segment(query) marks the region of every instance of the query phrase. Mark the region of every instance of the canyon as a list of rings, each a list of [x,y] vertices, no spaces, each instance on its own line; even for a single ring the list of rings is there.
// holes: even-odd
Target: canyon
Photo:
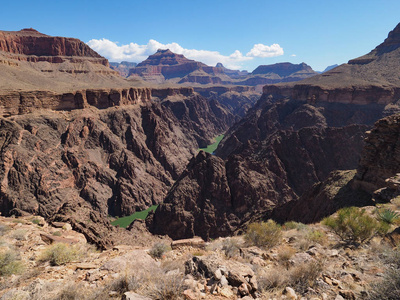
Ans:
[[[213,156],[201,152],[193,159],[171,189],[164,201],[147,220],[147,225],[153,233],[166,234],[175,239],[197,235],[207,239],[243,232],[249,223],[272,217],[281,222],[292,220],[303,222],[315,222],[344,206],[372,204],[373,197],[386,179],[394,186],[396,181],[387,178],[394,175],[398,167],[386,150],[397,146],[396,130],[387,134],[391,146],[365,133],[380,119],[399,112],[398,99],[399,82],[396,78],[400,43],[399,36],[400,24],[388,36],[386,40],[367,55],[319,75],[297,82],[265,85],[261,99],[249,110],[245,117],[229,129]],[[381,162],[375,167],[365,167],[366,162],[376,161],[381,153],[394,167],[386,171]],[[388,121],[381,121],[373,131],[385,134],[388,130],[383,127]],[[359,168],[357,175],[345,171]],[[389,122],[395,127],[396,121]],[[377,180],[382,172],[382,178]]]
[[[383,43],[366,56],[319,74],[304,63],[297,65],[285,63],[259,67],[251,73],[229,70],[221,64],[211,67],[167,50],[159,50],[137,66],[122,63],[110,68],[108,61],[76,39],[47,36],[31,29],[14,32],[1,32],[0,39],[1,72],[5,74],[5,84],[0,87],[0,112],[2,117],[0,130],[1,182],[0,207],[3,215],[39,214],[49,220],[67,222],[101,248],[106,248],[114,243],[113,237],[143,229],[143,224],[131,224],[128,230],[112,227],[109,219],[128,215],[159,203],[157,210],[146,219],[147,230],[155,234],[168,235],[174,239],[200,236],[206,240],[241,233],[249,223],[271,217],[283,222],[292,218],[307,222],[315,221],[333,212],[344,204],[328,204],[324,210],[304,212],[311,202],[316,208],[323,197],[323,187],[342,176],[349,178],[348,170],[356,169],[362,156],[366,134],[377,120],[400,111],[397,101],[399,84],[394,75],[397,64],[398,25]],[[223,132],[225,136],[213,156],[197,150],[211,143],[214,137]],[[363,186],[368,175],[357,175],[352,183]],[[260,98],[256,87],[267,83]],[[371,197],[365,197],[362,203],[370,203]],[[374,193],[371,186],[365,193]],[[11,76],[19,80],[7,80]]]

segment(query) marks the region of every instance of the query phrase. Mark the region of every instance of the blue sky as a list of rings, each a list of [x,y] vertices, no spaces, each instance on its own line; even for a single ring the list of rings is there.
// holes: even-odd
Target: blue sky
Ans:
[[[4,1],[0,14],[0,29],[13,31],[31,27],[45,34],[78,38],[92,46],[97,51],[111,60],[129,60],[138,62],[150,55],[158,47],[168,46],[189,57],[210,64],[220,61],[233,68],[247,69],[251,71],[259,65],[288,61],[294,63],[306,62],[316,70],[322,70],[328,65],[345,63],[350,59],[367,53],[384,40],[389,32],[400,22],[400,0],[349,0],[343,1],[317,0],[302,1],[288,0],[279,1],[259,0],[185,0],[156,1],[152,0],[109,1],[100,0],[96,1],[24,1]]]

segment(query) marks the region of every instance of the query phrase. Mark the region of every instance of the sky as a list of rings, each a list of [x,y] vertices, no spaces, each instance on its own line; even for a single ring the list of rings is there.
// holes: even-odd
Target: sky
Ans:
[[[72,0],[47,1],[17,0],[15,1],[3,1],[0,13],[0,30],[15,31],[25,28],[33,28],[48,35],[78,38],[111,61],[125,61],[141,62],[158,49],[170,48],[174,52],[213,66],[219,61],[229,68],[253,71],[257,66],[285,62],[298,63],[305,62],[315,70],[320,71],[331,65],[345,63],[350,59],[366,54],[383,41],[387,35],[400,21],[400,0],[301,0],[273,0],[154,0],[104,1]]]

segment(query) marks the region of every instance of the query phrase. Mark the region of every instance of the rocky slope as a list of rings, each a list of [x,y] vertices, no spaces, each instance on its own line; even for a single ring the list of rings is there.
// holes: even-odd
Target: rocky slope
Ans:
[[[223,105],[232,113],[240,117],[244,117],[246,113],[259,99],[261,95],[254,87],[244,86],[215,86],[213,87],[194,87],[194,91],[205,97],[210,100],[215,100]]]
[[[382,283],[391,284],[384,272],[392,268],[398,253],[385,243],[381,237],[375,237],[373,241],[358,248],[344,247],[336,235],[325,227],[318,224],[309,225],[299,224],[285,227],[276,245],[272,247],[256,246],[244,240],[243,236],[216,240],[208,244],[198,238],[171,242],[153,236],[147,245],[126,245],[129,239],[121,239],[119,244],[105,251],[94,251],[82,235],[72,230],[70,224],[58,222],[48,223],[39,217],[28,216],[16,218],[0,217],[1,242],[0,253],[2,260],[0,267],[0,300],[19,299],[23,300],[70,299],[95,300],[102,299],[138,299],[147,300],[160,298],[161,294],[173,299],[220,299],[299,299],[366,299],[370,296],[385,289],[376,288]],[[171,246],[172,250],[166,251],[166,246]]]
[[[324,193],[322,189],[308,192],[314,184],[328,179],[330,171],[356,169],[360,159],[366,131],[379,119],[398,110],[396,94],[387,95],[387,101],[380,101],[373,92],[368,98],[363,94],[352,93],[352,97],[358,101],[335,100],[325,101],[317,98],[305,99],[303,94],[298,96],[299,89],[295,87],[289,91],[292,98],[286,99],[284,89],[278,86],[265,86],[263,96],[241,121],[232,126],[216,151],[216,157],[199,154],[191,163],[170,191],[163,204],[159,206],[152,218],[148,220],[148,226],[154,233],[165,233],[175,238],[199,235],[206,239],[231,234],[245,226],[247,222],[275,215],[278,219],[285,215],[308,215],[307,206],[319,202],[315,198]],[[318,212],[320,206],[315,206],[307,220],[312,221],[332,212],[343,204],[328,203]],[[293,203],[306,192],[311,203],[292,207]],[[364,170],[363,178],[388,171],[377,171],[378,166],[370,172]],[[358,202],[365,205],[371,199],[366,196]],[[374,148],[371,155],[387,155]],[[320,77],[316,76],[315,85],[323,91],[323,86],[317,86]],[[384,59],[382,68],[387,67],[390,61]],[[375,91],[373,87],[363,92]],[[337,92],[339,94],[345,89],[339,88]],[[347,184],[351,179],[342,179]],[[398,64],[396,59],[392,65]],[[307,86],[301,83],[297,86]]]
[[[143,105],[117,107],[101,110],[90,108],[68,112],[39,111],[35,113],[1,119],[0,133],[1,139],[0,204],[2,215],[21,214],[27,212],[72,223],[73,227],[91,237],[91,241],[105,247],[107,243],[107,235],[112,233],[107,216],[124,216],[161,202],[174,181],[182,172],[187,162],[198,149],[210,143],[214,136],[223,132],[235,121],[234,117],[216,102],[209,102],[199,95],[194,94],[190,96],[176,95],[163,98],[160,103],[150,103]]]

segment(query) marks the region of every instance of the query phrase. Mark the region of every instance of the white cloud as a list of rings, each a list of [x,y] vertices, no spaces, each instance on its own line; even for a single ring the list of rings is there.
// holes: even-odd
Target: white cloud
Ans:
[[[274,44],[270,46],[265,45],[261,44],[255,44],[253,48],[246,55],[246,56],[253,57],[262,57],[262,58],[279,56],[284,54],[283,48],[278,44]]]
[[[119,62],[125,60],[135,62],[140,62],[144,60],[149,56],[153,54],[159,49],[170,49],[173,53],[181,54],[190,59],[200,61],[208,65],[215,66],[218,62],[222,63],[226,68],[237,69],[241,68],[241,62],[252,60],[255,57],[270,57],[283,55],[283,49],[277,44],[275,44],[268,46],[261,44],[256,44],[250,52],[244,55],[238,50],[235,50],[231,55],[224,55],[216,51],[190,49],[186,49],[176,43],[163,44],[151,38],[146,45],[140,45],[135,43],[131,43],[126,45],[119,45],[118,42],[113,42],[104,38],[102,39],[92,39],[87,44],[93,49],[111,61],[115,61]]]
[[[296,54],[292,54],[291,57],[296,57]]]

